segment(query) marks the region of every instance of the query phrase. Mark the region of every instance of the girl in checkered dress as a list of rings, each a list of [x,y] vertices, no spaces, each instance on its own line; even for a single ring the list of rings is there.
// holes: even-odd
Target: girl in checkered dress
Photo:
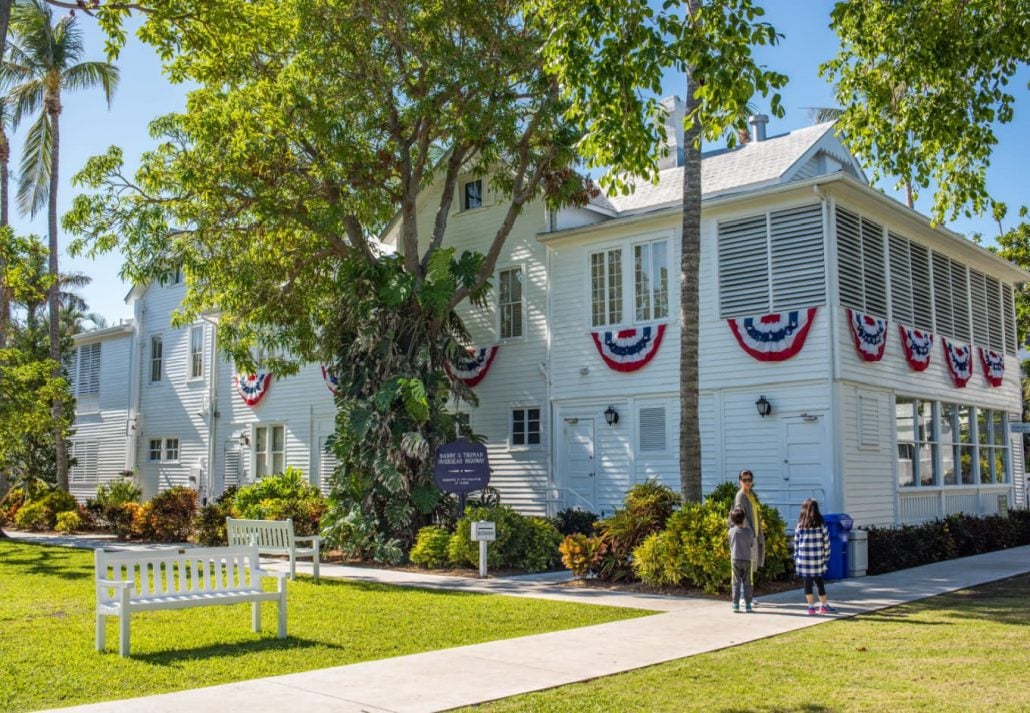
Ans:
[[[803,580],[809,615],[822,614],[833,614],[838,611],[828,603],[823,577],[830,555],[830,543],[828,530],[821,515],[817,501],[813,499],[806,499],[802,504],[794,536],[794,556],[796,572]],[[814,603],[813,582],[817,588],[821,606],[817,610]]]

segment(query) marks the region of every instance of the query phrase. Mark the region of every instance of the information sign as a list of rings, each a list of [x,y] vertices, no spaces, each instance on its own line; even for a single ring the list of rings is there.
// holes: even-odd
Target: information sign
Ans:
[[[436,485],[443,491],[448,493],[463,494],[484,489],[489,485],[490,471],[486,447],[481,444],[460,439],[439,447],[436,454],[434,477]]]

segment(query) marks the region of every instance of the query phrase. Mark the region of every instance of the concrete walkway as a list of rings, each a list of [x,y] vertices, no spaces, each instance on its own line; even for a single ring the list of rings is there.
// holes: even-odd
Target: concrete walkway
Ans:
[[[338,576],[400,585],[481,591],[507,595],[577,600],[583,602],[654,609],[664,613],[643,618],[349,665],[134,699],[62,709],[80,711],[244,711],[260,713],[285,710],[346,712],[369,711],[438,711],[618,673],[731,646],[830,621],[836,617],[808,616],[799,590],[763,597],[756,613],[734,615],[726,601],[626,594],[587,589],[557,588],[545,578],[500,578],[487,581],[384,570],[322,565],[322,577]],[[1030,572],[1030,546],[1026,546],[877,576],[833,582],[828,587],[832,602],[840,609],[840,616],[851,616]]]

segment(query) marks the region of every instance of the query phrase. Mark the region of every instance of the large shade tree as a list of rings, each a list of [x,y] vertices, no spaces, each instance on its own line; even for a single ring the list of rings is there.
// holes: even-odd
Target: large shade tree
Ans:
[[[11,28],[15,37],[8,44],[8,56],[3,68],[6,79],[13,85],[9,91],[12,119],[16,125],[26,118],[32,118],[23,150],[17,195],[20,210],[33,216],[45,207],[48,219],[49,269],[52,275],[59,275],[59,250],[57,204],[60,155],[60,118],[62,111],[62,92],[69,90],[101,88],[109,105],[118,79],[118,69],[107,62],[81,61],[85,49],[75,16],[68,14],[55,21],[52,8],[42,0],[30,0],[16,3],[11,12]],[[60,361],[60,301],[55,281],[48,295],[50,358],[57,365]],[[61,439],[57,445],[57,471],[59,488],[68,490],[68,463],[66,443]],[[63,421],[64,400],[56,399],[51,403],[54,423]]]
[[[786,77],[756,64],[751,51],[755,46],[776,44],[778,37],[772,26],[760,20],[764,12],[753,0],[668,0],[658,8],[645,0],[612,3],[605,0],[536,0],[535,11],[542,21],[553,25],[545,50],[549,69],[571,102],[569,117],[586,133],[581,148],[591,166],[609,166],[610,172],[602,183],[616,190],[629,190],[634,176],[644,180],[657,180],[657,164],[667,140],[665,110],[658,100],[665,71],[682,71],[686,77],[680,293],[680,480],[683,497],[688,501],[701,500],[701,451],[698,421],[698,296],[701,223],[701,144],[704,139],[713,140],[728,135],[731,142],[748,115],[749,103],[756,94],[771,95],[771,112],[782,114],[776,90],[786,84]]]
[[[160,279],[181,266],[188,286],[180,320],[210,309],[218,311],[220,343],[239,365],[255,367],[255,347],[265,351],[265,367],[284,375],[306,360],[331,365],[340,380],[336,451],[344,464],[341,493],[352,506],[346,526],[383,537],[409,536],[440,500],[431,479],[431,454],[438,443],[454,435],[453,399],[475,399],[470,391],[447,377],[444,367],[468,339],[455,308],[465,300],[482,301],[514,221],[531,201],[543,197],[553,205],[586,198],[585,183],[570,170],[577,136],[562,118],[565,110],[556,82],[541,69],[542,28],[526,22],[522,2],[462,0],[447,2],[304,0],[255,0],[241,13],[236,0],[188,0],[153,4],[139,35],[161,53],[170,79],[195,83],[185,113],[160,118],[152,125],[160,147],[143,156],[140,171],[126,176],[118,149],[92,160],[77,180],[95,193],[79,197],[65,224],[84,237],[91,250],[123,249],[127,276],[138,284]],[[479,176],[499,199],[498,220],[483,236],[483,250],[458,253],[444,243],[461,176]],[[386,254],[375,240],[387,233],[395,239],[396,255]]]

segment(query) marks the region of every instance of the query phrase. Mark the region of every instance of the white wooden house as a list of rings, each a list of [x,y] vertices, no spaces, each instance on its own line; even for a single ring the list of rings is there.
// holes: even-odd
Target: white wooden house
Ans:
[[[959,511],[984,514],[1027,503],[1021,439],[1008,433],[1021,410],[1013,295],[1030,275],[869,187],[862,170],[825,124],[767,138],[759,118],[750,143],[704,157],[700,307],[700,427],[705,491],[749,468],[756,474],[756,491],[791,520],[803,498],[817,497],[826,512],[849,512],[858,524],[908,524]],[[486,436],[495,485],[507,504],[542,515],[567,506],[611,513],[630,486],[653,476],[678,488],[679,361],[678,276],[682,174],[673,151],[657,185],[643,184],[629,197],[600,197],[588,206],[550,212],[537,202],[518,218],[497,267],[489,308],[462,307],[475,347],[496,349],[474,388],[481,403],[469,416],[473,430]],[[136,318],[130,330],[80,337],[80,351],[98,339],[120,359],[128,361],[112,373],[134,374],[139,384],[119,392],[130,436],[119,445],[149,494],[170,485],[196,483],[207,495],[290,463],[319,483],[332,464],[320,448],[333,426],[333,404],[318,365],[273,384],[263,401],[251,408],[233,390],[231,366],[218,357],[211,324],[201,321],[188,330],[169,328],[168,318],[182,296],[182,285],[154,286],[135,292]],[[448,227],[447,244],[482,251],[502,219],[503,205],[493,195],[488,176],[463,176]],[[949,368],[943,341],[954,343],[955,364],[968,348],[970,373],[962,388]],[[430,187],[418,201],[423,234],[428,234],[440,193]],[[869,357],[860,354],[850,322],[853,311]],[[919,359],[920,338],[933,334],[928,363]],[[899,325],[913,338],[915,357],[907,358]],[[981,347],[992,361],[991,384],[980,362]],[[157,384],[152,378],[158,348],[163,370]],[[88,433],[81,408],[76,444]],[[204,374],[194,376],[199,343]],[[772,410],[760,416],[758,401]]]

